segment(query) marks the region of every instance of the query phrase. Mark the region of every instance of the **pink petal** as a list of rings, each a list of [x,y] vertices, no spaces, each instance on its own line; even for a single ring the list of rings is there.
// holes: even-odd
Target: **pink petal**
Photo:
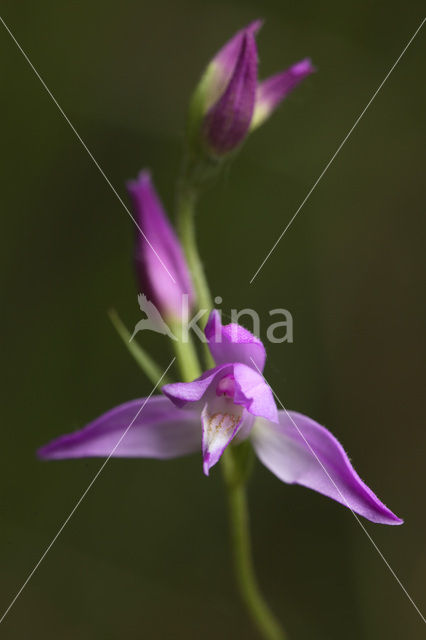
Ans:
[[[166,459],[182,456],[201,449],[201,433],[200,414],[189,409],[177,409],[166,397],[156,396],[151,398],[134,400],[116,407],[96,419],[81,430],[61,436],[39,449],[38,456],[47,460],[54,459],[96,457],[107,457],[111,454],[115,457],[133,457]]]
[[[243,327],[235,323],[226,325],[222,325],[220,315],[217,310],[213,310],[210,315],[205,329],[205,333],[208,343],[209,348],[217,365],[233,362],[239,362],[262,371],[265,365],[266,355],[265,349],[260,339],[255,336]]]
[[[278,422],[278,414],[274,398],[271,389],[261,374],[245,364],[236,363],[233,367],[233,373],[235,381],[234,403],[243,405],[250,414],[267,419],[272,422]]]
[[[262,420],[258,420],[252,430],[251,435],[256,453],[265,466],[284,482],[299,484],[314,490],[333,499],[373,522],[394,525],[404,522],[389,510],[360,478],[352,466],[342,446],[329,431],[307,416],[294,412],[279,411],[279,425]]]
[[[278,106],[308,75],[312,74],[315,70],[309,58],[300,61],[284,71],[276,74],[259,83],[257,93],[255,110],[252,124],[252,128],[259,126]]]
[[[162,389],[163,393],[178,407],[184,407],[187,403],[191,403],[201,412],[208,398],[223,395],[223,384],[230,376],[234,378],[232,403],[242,406],[250,413],[255,416],[260,416],[272,421],[278,421],[278,415],[272,392],[262,375],[247,365],[239,363],[221,365],[204,373],[201,377],[191,382],[176,383],[165,385]]]
[[[207,371],[200,377],[191,382],[181,382],[169,384],[162,387],[162,392],[178,407],[183,407],[188,403],[200,403],[209,389],[214,383],[218,383],[220,378],[232,373],[232,365],[223,365]],[[205,402],[203,400],[203,404],[199,405],[200,414]]]

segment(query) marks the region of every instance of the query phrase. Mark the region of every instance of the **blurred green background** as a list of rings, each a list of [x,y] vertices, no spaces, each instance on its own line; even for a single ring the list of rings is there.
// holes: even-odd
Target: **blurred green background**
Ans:
[[[421,21],[424,3],[242,1],[71,2],[2,0],[2,16],[123,198],[125,180],[149,165],[167,209],[172,210],[188,97],[208,59],[235,30],[260,15],[267,20],[258,40],[263,77],[309,55],[320,70],[292,95],[279,112],[251,138],[222,180],[204,198],[198,216],[200,245],[214,294],[223,296],[223,309],[254,307],[266,322],[269,308],[286,307],[294,316],[294,344],[271,345],[266,374],[286,406],[308,414],[330,427],[344,444],[361,476],[407,524],[394,528],[362,522],[420,608],[425,605],[424,405],[424,261],[425,31],[420,33],[252,286],[250,278]],[[5,609],[100,466],[99,460],[43,464],[35,459],[35,448],[51,438],[76,428],[119,402],[149,394],[151,387],[120,343],[106,315],[115,306],[130,327],[140,318],[131,259],[134,229],[126,214],[3,27],[0,31],[2,176],[2,380],[1,549],[0,608]],[[228,546],[226,509],[220,472],[202,476],[200,456],[169,462],[112,459],[2,624],[2,638],[36,638],[257,638],[235,593]],[[345,508],[303,488],[284,485],[258,464],[250,485],[255,563],[265,592],[293,640],[412,639],[423,638],[423,622],[360,527]],[[169,357],[165,337],[143,334],[144,343],[165,367]]]

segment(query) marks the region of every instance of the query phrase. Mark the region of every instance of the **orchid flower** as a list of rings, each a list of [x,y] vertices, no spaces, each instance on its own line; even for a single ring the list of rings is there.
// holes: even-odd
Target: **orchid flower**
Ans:
[[[202,450],[203,468],[206,475],[221,457],[225,449],[249,438],[260,461],[283,482],[305,486],[333,499],[373,522],[392,525],[401,524],[402,520],[390,511],[358,476],[342,446],[328,430],[307,416],[291,411],[277,410],[272,391],[262,374],[266,358],[265,348],[260,340],[238,324],[222,325],[218,311],[211,312],[205,331],[208,345],[216,366],[191,382],[170,383],[162,388],[163,395],[145,399],[133,400],[112,409],[79,431],[59,437],[40,449],[38,453],[43,460],[105,456],[132,457],[166,459],[181,456]],[[133,424],[117,447],[117,442],[133,420]]]
[[[255,21],[236,33],[218,52],[205,71],[191,101],[186,145],[177,192],[177,221],[181,245],[157,195],[148,172],[142,171],[136,180],[128,183],[137,228],[135,263],[140,288],[139,305],[148,318],[139,321],[132,336],[116,314],[111,316],[116,329],[156,389],[175,360],[178,365],[182,382],[164,384],[161,395],[136,399],[115,407],[77,431],[60,436],[39,449],[38,456],[45,460],[94,457],[106,458],[101,470],[111,457],[169,459],[201,452],[203,473],[208,476],[221,458],[229,504],[235,572],[240,593],[250,615],[265,640],[284,640],[287,636],[264,600],[256,580],[251,553],[246,483],[252,452],[281,481],[306,487],[332,499],[372,522],[393,525],[401,524],[402,520],[386,507],[357,474],[341,444],[327,429],[303,414],[277,407],[274,394],[263,374],[267,355],[262,341],[237,323],[222,325],[220,314],[213,309],[204,330],[207,370],[203,371],[188,328],[214,306],[196,242],[195,216],[198,199],[222,165],[222,158],[237,148],[252,131],[264,122],[299,83],[315,70],[309,59],[305,59],[259,83],[256,36],[262,22]],[[151,328],[170,337],[175,356],[164,373],[133,337],[142,328]],[[198,313],[189,324],[188,311],[195,307]]]
[[[149,171],[142,171],[136,180],[128,182],[127,187],[132,200],[137,225],[136,234],[135,260],[136,272],[140,289],[166,320],[182,318],[182,304],[186,297],[189,311],[194,303],[194,294],[191,277],[179,240],[165,213],[159,198],[152,183]]]
[[[285,70],[259,83],[257,78],[258,58],[255,37],[262,24],[259,19],[238,32],[226,43],[209,64],[195,92],[192,107],[192,117],[200,129],[206,146],[213,155],[221,156],[235,149],[244,139],[249,132],[261,124],[302,80],[313,72],[314,68],[309,59],[304,59]]]

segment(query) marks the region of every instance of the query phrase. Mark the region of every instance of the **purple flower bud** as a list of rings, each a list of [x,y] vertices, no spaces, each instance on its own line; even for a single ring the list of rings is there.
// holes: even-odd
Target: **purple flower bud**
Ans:
[[[258,60],[255,35],[261,25],[261,21],[255,21],[240,31],[218,52],[208,66],[194,95],[190,124],[201,138],[206,147],[213,155],[220,156],[225,154],[237,147],[248,133],[253,115],[256,97]]]
[[[219,51],[212,60],[207,68],[202,80],[204,105],[204,112],[207,112],[219,99],[225,91],[236,69],[245,40],[248,36],[252,41],[262,25],[262,21],[258,20],[251,23],[246,27],[237,32]],[[257,53],[255,50],[257,62]]]
[[[257,83],[257,51],[254,36],[251,31],[246,31],[242,37],[238,57],[232,74],[222,95],[206,114],[203,129],[204,135],[208,146],[215,154],[220,156],[236,148],[244,139],[249,129],[252,120],[255,103]]]
[[[288,69],[273,76],[258,84],[257,78],[258,58],[255,37],[262,24],[259,19],[238,32],[226,43],[209,64],[193,96],[190,115],[190,138],[193,142],[200,140],[211,154],[219,157],[231,151],[240,145],[250,131],[260,125],[304,78],[315,71],[309,59],[302,60]]]
[[[136,181],[130,181],[127,185],[128,191],[132,199],[136,222],[138,226],[136,239],[135,262],[137,276],[140,289],[162,314],[167,318],[181,318],[181,311],[185,293],[189,309],[195,299],[189,270],[179,241],[164,211],[153,185],[148,171],[142,171]]]
[[[276,74],[259,83],[257,90],[256,100],[256,104],[251,126],[251,130],[263,123],[286,97],[302,80],[315,71],[310,59],[307,58],[293,65],[285,71]]]

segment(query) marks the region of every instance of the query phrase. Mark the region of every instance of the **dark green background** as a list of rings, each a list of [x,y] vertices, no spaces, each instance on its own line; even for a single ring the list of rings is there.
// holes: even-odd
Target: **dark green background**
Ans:
[[[361,476],[407,524],[398,528],[362,522],[420,608],[425,605],[424,417],[424,253],[425,31],[420,33],[253,285],[248,281],[423,18],[422,3],[237,1],[73,2],[3,1],[1,14],[123,198],[125,180],[149,165],[166,206],[171,210],[188,97],[208,59],[236,29],[260,15],[267,19],[258,41],[263,77],[307,55],[320,69],[248,143],[225,176],[204,198],[198,216],[200,245],[214,293],[224,298],[223,309],[254,307],[266,321],[269,308],[286,307],[294,316],[294,344],[270,346],[266,375],[286,406],[304,412],[330,427],[344,444]],[[114,333],[105,312],[113,305],[131,327],[139,317],[131,260],[133,233],[132,223],[5,30],[0,27],[1,111],[2,370],[1,505],[1,609],[5,609],[100,466],[99,460],[43,464],[35,460],[35,448],[54,436],[78,427],[119,402],[149,394],[151,388]],[[235,593],[228,549],[226,512],[220,472],[203,477],[200,456],[169,462],[111,460],[0,628],[2,638],[82,639],[151,638],[256,638]],[[350,512],[311,491],[284,485],[258,464],[250,488],[255,560],[264,590],[294,640],[420,639],[425,631],[421,619]],[[165,367],[169,359],[165,339],[145,334],[142,339]]]

